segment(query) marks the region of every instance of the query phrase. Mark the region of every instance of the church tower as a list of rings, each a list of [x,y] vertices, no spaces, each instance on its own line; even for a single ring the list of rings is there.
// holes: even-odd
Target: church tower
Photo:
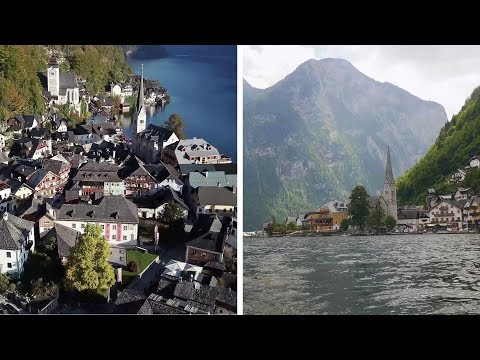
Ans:
[[[387,158],[386,169],[383,194],[382,195],[385,201],[387,207],[386,212],[386,216],[391,215],[397,221],[397,207],[396,186],[393,174],[389,145],[387,148]]]
[[[146,129],[146,112],[144,102],[144,98],[143,75],[143,64],[142,64],[140,85],[135,112],[136,129],[136,133],[139,133]]]
[[[59,94],[60,79],[59,72],[60,74],[59,66],[57,60],[57,59],[52,53],[52,55],[49,60],[47,68],[47,89],[53,97],[54,96],[58,96]]]

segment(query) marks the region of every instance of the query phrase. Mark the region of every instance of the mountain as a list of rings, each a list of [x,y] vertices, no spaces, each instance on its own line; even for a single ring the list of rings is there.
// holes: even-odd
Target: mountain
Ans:
[[[157,45],[118,45],[124,52],[126,56],[141,60],[148,59],[163,58],[168,56],[168,52],[163,46]]]
[[[438,137],[426,154],[417,164],[398,179],[397,184],[397,195],[401,204],[409,203],[424,204],[428,188],[434,188],[438,193],[447,194],[452,192],[461,185],[457,184],[450,184],[446,182],[454,172],[467,166],[471,158],[476,155],[480,155],[480,87],[477,87],[466,101],[460,112],[456,115],[442,128]],[[461,186],[472,187],[477,194],[480,189],[479,172],[471,171]]]
[[[246,231],[255,229],[274,215],[281,219],[288,215],[301,214],[319,207],[324,202],[334,197],[347,197],[354,186],[362,183],[371,194],[377,193],[383,185],[387,144],[391,147],[394,172],[397,176],[412,166],[428,149],[447,120],[446,112],[442,106],[436,103],[422,100],[392,84],[378,82],[363,74],[347,61],[340,59],[324,59],[320,60],[310,60],[302,64],[293,72],[273,86],[264,90],[252,88],[248,83],[244,82],[244,222]]]

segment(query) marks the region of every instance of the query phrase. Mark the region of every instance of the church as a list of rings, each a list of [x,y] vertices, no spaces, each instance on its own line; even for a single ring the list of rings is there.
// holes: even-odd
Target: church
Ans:
[[[371,207],[375,207],[378,203],[384,210],[386,216],[391,215],[397,221],[397,207],[396,186],[392,168],[390,150],[388,146],[387,151],[387,157],[385,178],[384,182],[384,186],[382,194],[378,196],[373,196],[369,197],[369,202]]]
[[[134,119],[137,134],[142,132],[145,130],[146,126],[146,111],[144,101],[144,97],[143,74],[143,63],[141,66],[141,77],[139,90],[136,107],[134,115]]]
[[[47,67],[47,73],[38,73],[43,89],[43,95],[49,99],[50,104],[59,104],[57,105],[70,104],[76,111],[80,112],[80,108],[79,87],[75,73],[71,72],[61,73],[57,59],[53,54],[49,60]]]

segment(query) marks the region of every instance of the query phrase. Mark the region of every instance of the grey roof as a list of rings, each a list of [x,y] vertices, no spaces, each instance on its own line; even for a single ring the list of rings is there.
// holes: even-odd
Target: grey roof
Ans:
[[[33,129],[29,131],[29,136],[33,138],[40,139],[46,139],[50,138],[50,134],[48,130],[45,128],[33,128]]]
[[[28,166],[24,164],[17,165],[14,169],[15,172],[22,175],[23,176],[27,177],[34,173],[37,170],[32,166]]]
[[[161,143],[164,141],[166,141],[172,136],[173,132],[170,130],[164,127],[158,126],[151,124],[149,124],[147,128],[143,131],[139,133],[134,135],[143,140],[144,139],[148,141],[152,140],[153,141],[157,141]]]
[[[236,234],[229,234],[225,242],[227,244],[233,247],[233,248],[237,249],[237,238]]]
[[[48,170],[42,169],[37,169],[33,174],[28,180],[27,183],[30,187],[34,188],[40,184],[42,180],[46,177],[49,172]]]
[[[236,309],[237,305],[237,292],[226,288],[220,287],[216,287],[216,295],[215,297],[216,305],[227,305],[228,307]]]
[[[72,181],[83,181],[106,182],[121,182],[122,180],[118,174],[119,167],[117,165],[104,162],[89,161],[81,166]]]
[[[412,219],[423,218],[427,218],[429,217],[426,211],[415,209],[402,209],[397,211],[397,218],[401,220],[402,219]]]
[[[16,209],[16,214],[17,216],[21,216],[23,218],[30,215],[35,215],[42,211],[42,202],[36,198],[35,197],[31,197],[21,202],[23,203]]]
[[[204,187],[202,186],[198,188],[198,197],[200,205],[228,205],[233,206],[237,204],[237,193],[230,190],[224,187]]]
[[[184,281],[177,283],[174,292],[174,296],[186,300],[192,300],[204,304],[212,306],[216,305],[215,304],[215,294],[216,296],[215,288],[205,285],[188,281]]]
[[[119,196],[104,196],[98,205],[92,204],[63,204],[59,211],[58,210],[57,220],[88,221],[97,221],[123,223],[129,223],[138,224],[138,219],[137,206],[129,200]]]
[[[30,188],[27,184],[24,184],[16,179],[3,174],[1,175],[0,176],[0,180],[4,182],[11,188],[11,191],[14,195],[23,185]]]
[[[59,176],[61,172],[66,169],[70,166],[69,164],[59,160],[54,160],[46,158],[42,158],[44,159],[38,159],[36,163],[37,164],[43,169],[47,171],[51,171],[53,173]]]
[[[159,301],[148,299],[151,308],[153,313],[156,314],[166,314],[164,315],[172,314],[170,315],[179,314],[187,314],[187,312],[179,308],[173,307],[163,303]]]
[[[220,155],[216,147],[215,147],[203,139],[199,138],[194,139],[183,139],[179,141],[172,144],[168,145],[168,148],[174,151],[178,164],[183,164],[192,163],[194,158],[199,157],[220,156]]]
[[[57,243],[58,253],[59,257],[67,257],[70,255],[71,249],[75,245],[78,238],[81,234],[77,231],[61,224],[55,223],[54,227],[48,231],[48,233],[43,236],[43,239],[48,239],[51,237],[56,237]]]
[[[8,163],[9,159],[8,155],[4,152],[0,152],[0,162],[3,163]]]
[[[192,172],[188,174],[189,183],[192,188],[197,188],[201,186],[219,186],[223,187],[228,186],[236,186],[237,182],[237,175],[227,175],[222,171],[206,171],[204,172]]]
[[[187,242],[185,246],[189,246],[198,248],[213,252],[217,252],[220,253],[222,244],[220,240],[219,235],[221,233],[223,225],[217,216],[211,216],[204,214],[198,216],[198,218],[190,232],[191,236],[197,236],[194,239]]]
[[[0,218],[0,249],[5,250],[19,250],[25,242],[29,232],[34,227],[34,222],[22,219],[12,214],[4,213]]]
[[[126,178],[130,176],[145,176],[150,177],[157,182],[161,182],[167,179],[172,179],[182,184],[184,183],[179,179],[180,175],[178,171],[172,166],[168,164],[161,162],[157,164],[146,164],[137,157],[132,155],[131,159],[125,167],[120,171],[121,175],[121,178]]]
[[[169,186],[165,188],[152,195],[144,197],[136,197],[131,200],[140,208],[155,209],[162,205],[172,201],[185,210],[189,211],[189,207],[185,203],[181,197]]]
[[[388,145],[387,152],[387,157],[386,170],[385,181],[390,184],[393,184],[394,182],[393,172],[392,167],[390,153],[390,149]]]
[[[69,89],[78,88],[78,84],[77,82],[75,73],[71,72],[63,73],[65,72],[60,72],[59,76],[60,84],[60,89],[63,90]]]
[[[118,314],[138,314],[136,313],[145,314],[152,314],[148,310],[148,308],[145,308],[144,305],[148,301],[145,295],[141,293],[131,289],[126,289],[119,295],[115,302],[115,308],[114,312]]]

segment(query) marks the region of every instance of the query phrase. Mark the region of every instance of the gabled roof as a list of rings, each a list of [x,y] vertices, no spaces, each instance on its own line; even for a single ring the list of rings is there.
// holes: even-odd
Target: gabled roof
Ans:
[[[57,220],[72,221],[109,222],[138,224],[138,217],[137,206],[131,201],[120,196],[105,196],[100,201],[98,205],[94,204],[63,204],[59,211],[58,210]]]
[[[235,206],[237,203],[237,193],[230,190],[224,187],[206,187],[202,186],[198,188],[198,193],[199,205],[222,205]]]
[[[138,197],[132,198],[132,201],[140,208],[156,209],[161,206],[171,201],[172,201],[185,210],[189,211],[189,207],[185,203],[181,197],[169,186],[165,188],[152,195],[144,197]]]
[[[172,135],[173,133],[172,131],[164,127],[158,126],[151,124],[149,124],[147,128],[143,131],[133,136],[137,136],[140,139],[150,141],[157,141],[161,143],[168,140]]]
[[[30,187],[34,188],[38,186],[47,176],[54,176],[56,175],[52,172],[45,169],[37,169],[33,174],[27,181],[27,183]]]
[[[57,175],[60,175],[60,173],[70,167],[70,163],[58,160],[54,160],[53,158],[49,159],[47,158],[43,158],[45,159],[38,159],[35,163],[43,169],[49,171]]]
[[[30,221],[22,219],[12,214],[6,213],[0,216],[0,249],[5,250],[19,250],[22,244],[25,244],[26,239],[29,233],[33,227],[34,223]]]
[[[219,186],[223,187],[228,186],[237,186],[237,175],[227,175],[222,171],[206,171],[204,172],[192,172],[188,174],[189,183],[192,188],[197,188],[201,186]]]
[[[82,234],[75,230],[61,224],[55,223],[54,228],[50,229],[47,234],[43,236],[44,240],[54,236],[57,240],[58,253],[59,257],[69,257],[71,250],[75,245],[79,236]]]
[[[124,179],[130,176],[143,176],[151,178],[153,182],[154,181],[160,183],[168,179],[172,179],[182,184],[184,183],[179,179],[180,175],[176,169],[170,165],[165,163],[161,162],[157,164],[146,164],[136,156],[132,156],[124,168],[123,166],[120,172],[120,177]]]

